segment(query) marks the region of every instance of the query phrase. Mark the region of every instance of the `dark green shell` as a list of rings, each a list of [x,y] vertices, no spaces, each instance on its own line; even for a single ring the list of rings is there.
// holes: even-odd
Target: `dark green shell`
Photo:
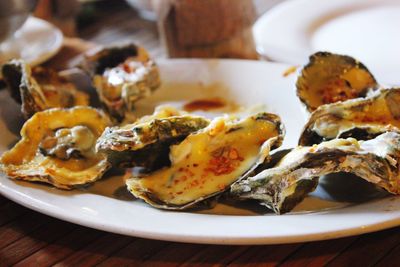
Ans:
[[[318,52],[310,56],[308,64],[304,66],[296,82],[297,94],[301,101],[306,105],[308,110],[312,111],[322,105],[366,96],[369,91],[378,89],[378,85],[374,77],[362,63],[349,56],[335,54],[327,52]]]
[[[382,89],[375,92],[370,97],[355,99],[322,106],[312,113],[300,136],[299,145],[307,146],[320,143],[327,140],[331,140],[337,138],[343,138],[352,137],[358,140],[367,140],[372,139],[378,135],[387,131],[400,129],[400,110],[399,106],[400,100],[400,88],[394,88],[390,89]]]
[[[169,147],[174,144],[178,143],[190,134],[208,126],[210,121],[206,118],[189,115],[183,115],[159,119],[153,119],[148,122],[143,123],[126,125],[121,127],[115,127],[107,128],[103,134],[98,140],[96,146],[98,151],[107,155],[108,160],[116,167],[132,167],[139,166],[144,167],[150,171],[169,164]]]
[[[264,166],[265,169],[247,178],[236,183],[231,186],[231,195],[243,199],[255,199],[278,214],[289,212],[311,192],[316,188],[320,177],[329,174],[341,172],[351,173],[394,194],[400,194],[400,171],[397,165],[400,159],[400,134],[396,132],[389,132],[380,135],[374,139],[359,142],[354,139],[337,139],[325,142],[313,147],[299,147],[284,155],[275,166]]]

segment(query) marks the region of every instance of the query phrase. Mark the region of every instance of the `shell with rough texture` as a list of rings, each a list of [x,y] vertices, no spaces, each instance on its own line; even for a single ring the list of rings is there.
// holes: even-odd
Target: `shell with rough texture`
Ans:
[[[306,106],[310,112],[322,105],[366,96],[368,92],[378,89],[378,85],[374,77],[364,65],[360,62],[351,57],[342,55],[334,54],[327,52],[318,52],[310,56],[308,64],[304,66],[296,82],[297,94],[300,99]]]
[[[115,121],[120,122],[124,120],[130,122],[134,120],[133,110],[135,102],[150,95],[155,90],[160,87],[160,80],[158,68],[155,63],[149,56],[146,50],[133,44],[128,45],[107,47],[102,49],[91,55],[86,55],[85,59],[81,66],[91,77],[93,83],[103,107]]]
[[[144,167],[148,172],[170,164],[168,155],[170,146],[181,141],[190,134],[208,126],[210,122],[208,119],[198,116],[188,114],[170,107],[162,107],[157,109],[154,114],[142,118],[132,124],[107,128],[97,142],[96,147],[98,152],[105,154],[112,165],[118,167]]]
[[[341,172],[351,173],[394,194],[400,194],[400,134],[396,132],[387,132],[367,141],[358,141],[352,138],[331,140],[309,147],[297,147],[288,153],[275,165],[236,183],[231,186],[231,195],[243,199],[255,199],[278,214],[289,212],[311,192],[317,187],[319,178],[324,175]]]
[[[261,113],[242,119],[234,117],[220,117],[213,120],[208,127],[191,134],[180,143],[171,147],[170,152],[171,166],[161,169],[142,177],[136,176],[126,180],[128,190],[135,196],[142,199],[152,206],[163,209],[181,210],[189,208],[226,191],[232,183],[244,177],[262,163],[268,161],[270,150],[280,146],[282,142],[284,131],[283,127],[278,116],[267,113]]]
[[[37,112],[52,108],[67,108],[77,106],[87,106],[89,102],[89,98],[87,94],[76,89],[75,85],[69,82],[58,74],[55,70],[46,68],[39,66],[31,68],[29,65],[22,60],[12,60],[2,66],[2,72],[3,78],[11,95],[18,103],[22,104],[21,111],[27,119]]]
[[[358,140],[367,140],[373,138],[382,133],[391,130],[396,130],[400,129],[400,110],[399,106],[400,100],[400,88],[394,88],[390,89],[382,89],[375,92],[368,97],[350,100],[322,106],[312,113],[310,118],[304,128],[298,143],[303,146],[317,144],[323,141],[338,138],[343,138],[352,137]]]
[[[108,117],[103,113],[93,108],[87,107],[76,107],[69,109],[64,109],[56,108],[38,112],[28,120],[25,123],[21,130],[21,139],[12,149],[4,153],[0,159],[0,168],[9,178],[30,181],[38,181],[51,184],[58,188],[65,189],[71,189],[75,187],[88,184],[102,177],[103,174],[110,166],[106,159],[103,155],[96,154],[94,149],[96,140],[110,123]]]

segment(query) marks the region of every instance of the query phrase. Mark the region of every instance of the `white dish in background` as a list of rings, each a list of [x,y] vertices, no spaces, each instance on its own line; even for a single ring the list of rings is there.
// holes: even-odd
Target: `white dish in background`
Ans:
[[[102,230],[128,235],[173,241],[220,244],[265,244],[299,242],[314,240],[321,240],[365,233],[400,225],[400,198],[379,193],[369,184],[359,179],[346,177],[324,180],[313,195],[300,204],[292,213],[280,216],[269,213],[261,206],[254,204],[251,210],[240,209],[221,204],[214,209],[201,213],[164,211],[155,209],[132,197],[127,193],[121,177],[117,177],[100,180],[84,191],[68,191],[55,189],[46,185],[14,181],[0,174],[0,193],[9,198],[31,209],[71,222]],[[282,76],[290,65],[264,62],[231,60],[186,60],[167,60],[159,62],[164,87],[148,99],[140,102],[137,108],[143,112],[151,112],[155,105],[166,103],[179,104],[189,100],[219,96],[245,106],[264,104],[267,111],[279,114],[286,127],[287,133],[284,146],[289,147],[296,145],[299,134],[305,121],[300,104],[296,97],[294,90],[295,75]],[[0,140],[0,153],[16,140],[14,133],[21,126],[18,108],[4,90],[0,95],[0,130],[2,134]],[[263,210],[264,214],[254,212]]]
[[[310,0],[289,0],[276,6],[261,16],[255,24],[253,29],[258,51],[267,58],[276,61],[299,65],[306,63],[310,54],[317,51],[327,51],[349,55],[363,62],[372,72],[380,83],[387,84],[400,84],[400,79],[398,74],[400,67],[400,37],[397,26],[400,25],[400,1],[396,0],[338,0],[332,1]]]
[[[61,31],[51,24],[41,19],[33,17],[29,17],[22,27],[17,31],[14,39],[3,45],[6,50],[4,53],[7,58],[20,58],[24,60],[32,66],[40,64],[51,58],[53,56],[59,51],[63,43],[63,35]],[[1,66],[4,62],[0,62]]]

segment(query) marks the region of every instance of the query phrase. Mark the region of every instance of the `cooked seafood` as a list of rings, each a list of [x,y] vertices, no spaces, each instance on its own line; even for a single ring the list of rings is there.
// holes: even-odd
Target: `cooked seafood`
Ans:
[[[351,100],[322,106],[312,113],[310,118],[304,128],[299,141],[299,145],[310,145],[317,144],[325,140],[330,140],[336,138],[340,138],[353,137],[359,140],[365,140],[370,139],[386,131],[391,130],[400,129],[400,88],[394,88],[392,89],[382,89],[375,92],[370,97]]]
[[[107,128],[97,142],[96,147],[98,151],[107,155],[108,160],[113,166],[122,167],[131,167],[140,166],[146,168],[147,172],[170,164],[168,155],[170,146],[181,141],[190,134],[204,128],[209,124],[209,120],[205,118],[188,114],[170,107],[164,107],[156,110],[153,115],[143,117],[135,123],[126,125],[119,127],[113,127]]]
[[[378,85],[374,77],[362,63],[348,56],[334,54],[327,52],[318,52],[310,56],[309,62],[302,70],[296,84],[297,94],[300,99],[306,106],[309,111],[313,111],[318,107],[322,105],[366,96],[369,91],[378,89]]]
[[[165,209],[183,209],[188,208],[199,202],[221,193],[228,189],[231,184],[245,176],[268,158],[270,150],[279,146],[283,138],[283,127],[276,115],[265,113],[258,114],[241,120],[234,117],[222,117],[214,119],[209,126],[190,135],[180,143],[171,147],[170,154],[171,166],[154,172],[147,176],[130,178],[126,182],[128,188],[132,194],[155,207]]]
[[[104,109],[109,113],[112,118],[119,122],[125,119],[132,121],[134,117],[131,112],[134,110],[134,103],[139,100],[148,96],[160,86],[159,71],[154,61],[150,59],[146,50],[133,44],[130,44],[125,46],[105,48],[91,56],[87,56],[82,66],[91,76],[92,80]]]
[[[102,177],[103,173],[109,168],[109,164],[104,156],[100,154],[96,154],[94,149],[96,140],[110,123],[108,117],[94,108],[86,107],[76,107],[69,109],[64,109],[56,108],[38,112],[28,120],[25,123],[21,131],[21,139],[11,150],[4,153],[0,159],[0,169],[6,173],[10,178],[31,181],[38,181],[48,183],[63,189],[71,189],[74,187],[90,183]]]
[[[22,104],[21,111],[27,119],[37,112],[56,107],[65,108],[81,105],[87,106],[89,102],[89,97],[85,93],[78,91],[74,85],[63,78],[54,70],[38,66],[32,68],[22,60],[13,60],[3,65],[2,70],[3,79],[4,79],[8,86],[7,87],[11,95],[17,102]]]
[[[400,194],[400,134],[396,132],[387,132],[367,141],[358,141],[353,138],[333,140],[309,147],[297,147],[282,158],[276,166],[265,170],[253,176],[237,182],[231,186],[231,194],[242,199],[254,199],[279,214],[289,212],[311,192],[317,187],[319,177],[332,173],[343,172],[352,173],[394,194]]]

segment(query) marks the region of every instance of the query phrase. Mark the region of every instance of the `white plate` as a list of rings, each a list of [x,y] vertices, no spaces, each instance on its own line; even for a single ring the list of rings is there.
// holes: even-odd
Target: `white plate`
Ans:
[[[30,16],[20,29],[16,33],[15,39],[8,44],[3,45],[6,50],[5,55],[9,58],[20,58],[24,60],[32,66],[40,64],[44,62],[56,54],[62,46],[63,42],[63,35],[61,31],[51,24],[41,19]],[[4,62],[0,62],[1,66]]]
[[[29,208],[64,220],[94,228],[122,234],[149,238],[187,242],[225,244],[263,244],[284,243],[326,239],[359,234],[400,225],[400,198],[391,196],[382,197],[365,182],[357,179],[350,183],[339,178],[324,182],[313,196],[308,198],[296,208],[295,212],[280,216],[269,213],[259,214],[254,210],[267,211],[255,204],[251,210],[239,209],[220,204],[214,210],[198,213],[162,211],[152,208],[141,201],[129,197],[121,179],[117,177],[101,180],[85,191],[68,191],[58,190],[45,185],[10,180],[2,175],[0,179],[0,192],[7,197]],[[220,96],[246,106],[257,104],[264,104],[267,110],[279,114],[286,126],[287,132],[284,147],[290,147],[296,144],[301,128],[305,121],[301,106],[295,96],[294,87],[295,75],[283,77],[283,73],[289,65],[262,62],[233,60],[167,60],[159,63],[161,71],[164,87],[147,100],[141,102],[138,108],[144,112],[150,111],[157,104],[170,102],[177,103],[191,99]],[[15,132],[19,124],[16,116],[18,108],[3,91],[0,96],[0,129],[1,133],[0,150],[4,151],[16,138],[8,128]],[[359,200],[367,196],[360,204],[348,204],[355,197]]]
[[[400,1],[396,0],[338,0],[332,1],[310,0],[289,0],[275,7],[263,15],[254,26],[254,36],[259,52],[272,60],[294,64],[303,64],[308,61],[308,56],[315,51],[329,51],[352,56],[365,63],[380,83],[389,84],[400,84],[398,74],[400,67],[400,38],[397,25],[400,25]]]

